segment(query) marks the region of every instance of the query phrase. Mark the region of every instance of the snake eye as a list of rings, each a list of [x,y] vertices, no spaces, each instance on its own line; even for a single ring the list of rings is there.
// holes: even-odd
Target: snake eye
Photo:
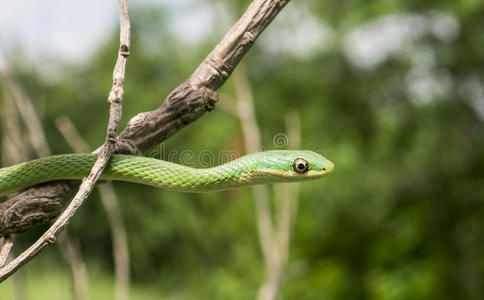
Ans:
[[[309,163],[305,160],[301,158],[298,158],[294,160],[293,165],[293,170],[298,173],[302,174],[307,172],[309,168]]]

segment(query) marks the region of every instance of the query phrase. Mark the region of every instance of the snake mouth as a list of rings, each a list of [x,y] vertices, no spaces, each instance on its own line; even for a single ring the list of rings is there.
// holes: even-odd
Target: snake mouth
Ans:
[[[334,170],[335,166],[332,162],[328,162],[328,166],[323,167],[321,172],[325,174],[321,176],[325,176],[331,174]]]
[[[325,167],[320,170],[310,170],[304,173],[299,173],[292,171],[269,170],[265,170],[264,173],[279,177],[288,179],[290,181],[299,181],[315,179],[323,177],[328,175],[333,172],[334,168],[334,165],[330,165]]]
[[[334,169],[334,166],[329,166],[331,167],[326,167],[324,168],[320,171],[314,171],[310,170],[305,174],[302,175],[311,178],[318,178],[326,176],[332,173]]]
[[[327,162],[327,165],[326,165],[319,170],[309,170],[307,173],[303,174],[298,174],[304,176],[305,176],[309,178],[314,179],[326,176],[330,174],[334,171],[334,164],[330,162]]]

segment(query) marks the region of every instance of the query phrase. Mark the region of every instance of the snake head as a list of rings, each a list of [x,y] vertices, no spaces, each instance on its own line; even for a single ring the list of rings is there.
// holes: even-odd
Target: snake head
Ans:
[[[258,166],[262,173],[278,177],[278,181],[285,182],[300,181],[319,178],[330,174],[334,169],[334,164],[323,156],[313,151],[301,150],[277,150],[264,152],[264,158],[259,161]]]

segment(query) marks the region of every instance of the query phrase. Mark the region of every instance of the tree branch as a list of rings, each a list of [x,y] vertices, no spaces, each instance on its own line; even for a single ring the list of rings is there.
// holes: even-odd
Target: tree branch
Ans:
[[[88,177],[83,180],[75,197],[59,217],[43,235],[31,246],[8,264],[0,269],[0,282],[4,281],[22,266],[32,259],[49,245],[55,242],[56,238],[87,198],[108,162],[110,157],[113,152],[117,132],[121,118],[122,104],[124,88],[125,71],[130,42],[130,26],[128,14],[127,0],[119,0],[120,10],[120,48],[117,61],[113,73],[113,85],[110,93],[108,99],[110,106],[110,112],[106,140]]]
[[[208,111],[213,110],[219,98],[215,90],[225,83],[235,68],[254,42],[290,0],[254,0],[243,15],[228,32],[219,43],[187,80],[174,89],[159,108],[149,112],[141,113],[131,119],[124,130],[118,137],[115,152],[120,153],[140,154],[163,141],[187,125],[195,121]],[[28,229],[34,225],[43,223],[55,216],[57,206],[50,207],[47,195],[51,197],[62,193],[62,189],[53,187],[41,189],[35,187],[23,192],[8,201],[0,204],[0,236],[10,233],[20,232]],[[41,204],[31,205],[36,199],[42,200]],[[27,213],[38,217],[34,219],[27,217]],[[33,197],[27,198],[26,194],[37,195]],[[12,215],[17,217],[17,220],[11,219]],[[65,197],[60,195],[59,200]],[[25,202],[28,198],[30,202]],[[15,226],[10,225],[15,222]]]
[[[182,128],[201,117],[205,112],[213,110],[218,100],[218,96],[215,91],[224,84],[240,61],[267,26],[290,0],[254,0],[243,15],[226,34],[219,43],[192,74],[189,79],[178,86],[168,95],[162,105],[157,109],[153,111],[139,114],[130,120],[124,131],[120,134],[120,138],[139,152],[143,152],[158,144],[172,135]]]

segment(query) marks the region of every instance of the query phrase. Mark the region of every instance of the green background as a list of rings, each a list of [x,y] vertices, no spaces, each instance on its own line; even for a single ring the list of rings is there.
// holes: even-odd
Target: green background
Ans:
[[[299,270],[284,285],[279,299],[484,299],[484,3],[476,0],[428,1],[391,0],[371,1],[342,0],[338,1],[292,1],[260,38],[243,61],[252,90],[264,149],[276,149],[272,137],[285,131],[285,114],[297,111],[301,118],[302,148],[321,151],[337,166],[335,172],[325,179],[301,184],[299,208],[291,242],[290,264]],[[133,299],[253,299],[264,278],[264,267],[258,240],[251,189],[205,194],[176,193],[127,183],[114,183],[128,232],[132,279],[131,294]],[[44,79],[18,57],[11,56],[15,75],[32,99],[41,118],[50,145],[55,153],[73,152],[55,127],[55,118],[61,115],[69,116],[84,138],[94,147],[103,142],[107,120],[107,100],[118,41],[116,30],[111,37],[84,65],[62,65],[62,78],[54,81]],[[128,64],[122,127],[137,113],[154,109],[174,87],[186,79],[228,29],[230,22],[213,28],[213,35],[195,44],[187,44],[165,29],[169,19],[162,8],[131,7],[132,49]],[[106,299],[113,294],[113,270],[110,233],[105,213],[95,191],[67,228],[81,244],[82,254],[88,265],[91,299]],[[204,151],[234,150],[243,153],[243,137],[239,121],[219,108],[179,132],[149,154],[163,158],[171,151],[192,150],[196,155]],[[62,259],[57,247],[51,247],[20,271],[29,299],[66,299],[70,294],[68,266]],[[328,38],[317,47],[309,47],[311,27],[293,37],[288,29],[306,21],[308,17],[329,29]],[[356,32],[367,32],[359,41],[367,46],[373,60],[352,57],[349,36]],[[15,253],[19,253],[47,227],[40,226],[16,237]],[[250,1],[212,1],[234,16],[240,15]],[[233,78],[221,88],[222,102],[235,97]],[[12,283],[10,279],[0,286],[0,298],[11,298]],[[301,18],[290,18],[292,12],[302,10]],[[174,161],[180,162],[180,156],[175,154]]]

